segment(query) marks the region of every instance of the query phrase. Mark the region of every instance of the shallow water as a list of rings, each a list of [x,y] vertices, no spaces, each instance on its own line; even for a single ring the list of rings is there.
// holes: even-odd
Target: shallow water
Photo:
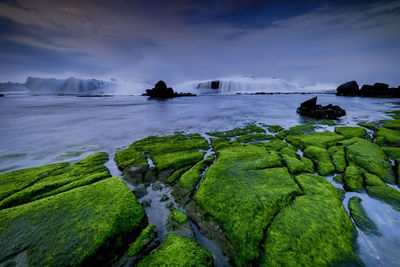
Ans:
[[[54,96],[7,96],[0,99],[0,172],[63,161],[76,161],[96,152],[103,151],[110,153],[110,160],[106,165],[114,176],[121,175],[112,160],[118,148],[129,146],[133,141],[152,135],[161,135],[178,131],[203,133],[216,130],[227,130],[253,122],[260,124],[278,124],[286,128],[312,121],[296,114],[296,109],[301,103],[314,95],[204,95],[193,97],[169,99],[164,101],[152,100],[138,96],[118,96],[103,98],[85,98],[69,96],[60,97]],[[360,196],[367,213],[377,225],[382,235],[381,237],[367,236],[358,230],[359,255],[367,266],[392,266],[399,264],[396,260],[400,246],[400,213],[389,206],[371,198],[367,194],[347,193],[344,205],[347,210],[347,200],[354,195]],[[340,120],[340,124],[352,126],[362,121],[374,121],[388,118],[384,112],[399,108],[393,99],[362,98],[354,97],[339,97],[332,95],[318,95],[318,103],[340,105],[348,114]],[[170,188],[165,188],[161,191],[154,191],[149,186],[147,198],[154,196],[152,204],[154,208],[146,208],[150,222],[156,224],[162,239],[164,235],[168,211],[165,207],[166,202],[157,202],[164,193],[170,195]],[[226,259],[221,259],[222,255],[216,247],[213,252],[217,265],[225,265]],[[206,246],[208,240],[194,227],[196,237],[201,244]],[[214,244],[209,243],[210,251]],[[334,185],[341,188],[341,184]]]

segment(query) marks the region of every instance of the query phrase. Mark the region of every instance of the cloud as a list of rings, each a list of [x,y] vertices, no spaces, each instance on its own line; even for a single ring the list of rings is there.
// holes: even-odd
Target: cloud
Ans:
[[[77,76],[102,78],[108,76],[126,79],[155,80],[162,79],[178,82],[183,80],[212,78],[241,74],[254,74],[258,76],[276,76],[284,78],[318,82],[339,82],[351,79],[357,79],[368,82],[376,80],[400,83],[397,67],[400,53],[399,42],[400,9],[398,1],[277,1],[252,0],[248,1],[227,0],[215,1],[175,0],[136,1],[118,0],[77,1],[21,0],[0,2],[0,79],[9,80],[14,75],[30,75],[33,71],[49,74],[72,73]]]

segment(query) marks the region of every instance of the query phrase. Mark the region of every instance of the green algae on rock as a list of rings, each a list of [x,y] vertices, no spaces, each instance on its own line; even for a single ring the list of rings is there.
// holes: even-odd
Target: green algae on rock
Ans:
[[[346,141],[348,144],[345,150],[347,163],[358,166],[370,173],[375,174],[385,181],[394,184],[395,182],[395,176],[391,165],[388,161],[388,159],[384,152],[381,150],[379,146],[369,141],[357,138],[353,138]]]
[[[252,133],[244,135],[237,137],[236,140],[237,141],[241,143],[251,143],[263,141],[274,139],[274,137],[275,136],[262,133]]]
[[[400,211],[400,192],[397,190],[393,188],[386,185],[383,185],[379,186],[366,186],[365,188],[369,195],[382,201],[390,205],[395,209]]]
[[[301,193],[299,188],[288,172],[286,168],[281,168],[281,161],[277,152],[253,145],[246,145],[220,149],[217,161],[208,169],[203,180],[194,196],[194,200],[205,213],[209,219],[217,222],[225,232],[227,238],[236,250],[231,256],[237,265],[242,266],[260,257],[258,246],[263,239],[263,231],[279,210],[290,203],[293,197]]]
[[[361,203],[362,199],[358,197],[352,197],[349,201],[348,205],[350,213],[356,224],[359,229],[364,232],[368,234],[380,235],[377,227],[373,221],[367,216],[366,212]]]
[[[233,137],[254,133],[265,133],[265,131],[263,128],[259,127],[254,124],[249,124],[242,128],[235,128],[231,130],[220,132],[207,132],[207,134],[213,136],[222,138]]]
[[[343,146],[332,146],[328,148],[328,152],[331,157],[332,162],[337,172],[344,172],[347,164],[346,162],[345,153],[345,147]]]
[[[147,256],[141,261],[139,262],[138,266],[180,266],[184,267],[189,266],[213,266],[213,259],[211,253],[207,250],[198,245],[197,243],[189,239],[170,234],[164,242],[158,249]]]
[[[345,137],[346,138],[351,138],[355,137],[364,138],[367,134],[366,130],[364,128],[360,127],[335,127],[334,131],[339,134]]]
[[[264,254],[262,261],[262,266],[328,266],[340,263],[355,264],[361,264],[353,251],[354,237],[355,229],[348,215],[341,202],[338,190],[328,182],[325,178],[311,174],[300,174],[295,179],[303,190],[304,195],[296,197],[291,204],[281,209],[267,230],[264,245]]]
[[[123,246],[127,245],[130,240],[137,236],[146,223],[147,219],[143,208],[121,178],[113,177],[35,201],[0,211],[0,262],[10,258],[19,253],[26,252],[25,264],[34,266],[63,265],[91,265],[104,264],[114,259]]]
[[[314,125],[308,124],[310,125],[305,125],[295,126],[288,129],[282,131],[276,135],[278,138],[283,139],[288,135],[296,135],[312,133],[315,129],[316,128]]]
[[[318,168],[318,172],[322,175],[328,175],[332,174],[335,170],[335,168],[331,161],[330,157],[326,149],[321,148],[313,146],[308,146],[304,151],[304,155],[308,158],[314,160],[316,163]]]
[[[276,133],[282,131],[283,129],[283,127],[279,125],[269,125],[267,129],[268,129],[268,131],[272,133]]]
[[[361,191],[363,187],[363,173],[365,172],[362,168],[355,166],[348,166],[345,171],[343,178],[345,188],[351,191]]]
[[[128,257],[132,257],[138,254],[148,246],[157,236],[157,230],[155,226],[156,225],[150,224],[144,229],[136,239],[130,246],[128,252]]]
[[[361,122],[356,125],[358,125],[363,127],[366,128],[373,130],[375,130],[377,128],[376,124],[373,123]]]
[[[378,128],[378,130],[376,133],[376,143],[380,145],[381,146],[395,146],[399,147],[400,145],[400,131],[398,131],[390,129],[382,128]]]
[[[107,178],[111,176],[108,169],[103,165],[108,159],[108,154],[101,152],[90,156],[72,165],[65,163],[61,163],[21,170],[0,174],[0,183],[2,186],[0,190],[0,195],[4,197],[0,200],[0,209],[8,208],[26,203],[66,191]]]
[[[313,132],[315,133],[304,134],[290,135],[286,136],[286,140],[292,144],[303,149],[308,146],[314,146],[322,148],[326,148],[326,147],[334,144],[344,139],[344,137],[338,134],[331,132]]]
[[[286,154],[283,154],[282,157],[288,169],[291,174],[295,174],[305,172],[310,172],[310,173],[314,172],[314,167],[312,161],[306,158],[302,157],[300,160],[295,157],[290,156]]]
[[[183,224],[187,222],[188,220],[187,216],[182,212],[174,208],[171,210],[172,216],[172,220],[178,223],[179,224]]]

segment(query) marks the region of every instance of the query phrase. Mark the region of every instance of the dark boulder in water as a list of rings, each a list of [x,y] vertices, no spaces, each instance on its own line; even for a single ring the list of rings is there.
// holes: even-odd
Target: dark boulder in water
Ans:
[[[297,108],[297,113],[301,114],[302,115],[319,119],[337,119],[338,117],[345,116],[346,114],[345,110],[338,106],[329,104],[330,105],[325,106],[319,105],[316,104],[317,100],[317,96],[313,98],[308,100],[302,103],[298,109]]]
[[[155,87],[152,89],[146,89],[146,93],[142,95],[147,96],[149,96],[153,98],[170,98],[174,97],[191,96],[196,96],[195,94],[187,93],[176,93],[171,87],[167,87],[166,83],[164,81],[160,80],[160,81],[156,83]]]
[[[341,85],[337,88],[337,92],[336,95],[343,96],[353,95],[357,95],[359,91],[359,86],[357,82],[355,81],[349,81],[351,82],[347,82]]]
[[[4,97],[5,95],[4,94],[0,94],[0,97]]]
[[[211,81],[211,89],[219,89],[220,83],[220,81],[216,80],[215,81]]]
[[[360,90],[358,85],[356,81],[351,81],[340,85],[337,89],[336,95],[341,96],[350,96],[373,97],[400,97],[400,86],[397,88],[389,88],[389,85],[384,83],[376,83],[372,85],[363,85]]]

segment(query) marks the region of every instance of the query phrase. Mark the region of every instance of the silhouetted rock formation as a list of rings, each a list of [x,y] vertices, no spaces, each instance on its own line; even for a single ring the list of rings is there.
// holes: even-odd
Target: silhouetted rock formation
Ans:
[[[302,103],[298,109],[297,108],[297,113],[301,114],[302,115],[319,119],[337,119],[338,117],[345,116],[346,114],[345,110],[338,106],[335,106],[330,104],[326,106],[318,105],[316,104],[317,100],[317,96],[313,98],[308,100]]]
[[[335,95],[347,95],[345,96],[352,95],[358,95],[359,91],[359,86],[357,82],[355,81],[352,81],[345,83],[341,85],[337,88],[337,94]]]
[[[343,84],[338,87],[336,95],[341,96],[350,96],[373,97],[400,97],[400,86],[396,88],[389,88],[389,85],[384,83],[376,83],[373,85],[363,85],[360,90],[358,85],[356,81],[352,81]]]
[[[167,87],[166,83],[164,81],[160,80],[160,81],[156,83],[155,87],[152,89],[146,89],[146,93],[142,95],[147,96],[149,96],[153,98],[170,98],[174,97],[191,96],[196,96],[195,94],[187,93],[175,93],[171,87]]]
[[[4,94],[0,94],[0,97],[4,97],[5,95]]]
[[[220,83],[220,81],[216,80],[215,81],[211,81],[211,89],[219,89]]]

